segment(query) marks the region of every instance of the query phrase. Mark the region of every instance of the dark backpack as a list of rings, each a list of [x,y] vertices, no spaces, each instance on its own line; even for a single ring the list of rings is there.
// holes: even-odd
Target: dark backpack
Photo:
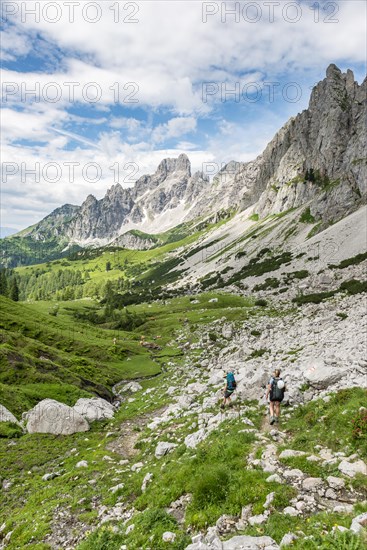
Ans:
[[[233,373],[229,373],[227,376],[227,386],[228,390],[235,390],[237,386],[236,380],[235,379]]]
[[[285,391],[285,387],[284,386],[281,390],[278,386],[278,381],[283,379],[279,378],[273,378],[271,389],[271,398],[272,400],[281,402],[284,398]]]

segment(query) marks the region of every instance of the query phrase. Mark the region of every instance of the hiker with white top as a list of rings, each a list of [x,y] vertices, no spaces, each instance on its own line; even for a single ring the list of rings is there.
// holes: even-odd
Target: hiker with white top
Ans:
[[[283,400],[286,387],[284,382],[280,376],[280,369],[275,369],[273,376],[269,380],[267,388],[266,397],[267,401],[270,395],[270,424],[272,425],[279,422],[280,412],[280,404]]]

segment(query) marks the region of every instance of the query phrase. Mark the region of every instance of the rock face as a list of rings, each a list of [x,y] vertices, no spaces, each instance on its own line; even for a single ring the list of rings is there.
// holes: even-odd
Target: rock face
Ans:
[[[23,419],[26,423],[26,428],[29,433],[48,433],[58,435],[70,435],[77,432],[84,432],[89,430],[89,424],[81,414],[71,407],[52,399],[45,399],[39,403],[31,410],[23,414]]]
[[[214,192],[209,199],[212,205],[220,203],[228,206],[239,205],[242,210],[257,202],[256,211],[261,217],[271,214],[276,214],[309,202],[311,214],[318,220],[322,219],[324,223],[337,220],[356,209],[366,195],[367,175],[366,151],[367,141],[365,130],[367,78],[361,85],[354,81],[353,72],[349,70],[344,74],[333,64],[327,68],[326,78],[315,86],[312,92],[308,109],[288,121],[268,145],[265,150],[255,161],[247,163],[230,163],[220,172],[215,180]]]

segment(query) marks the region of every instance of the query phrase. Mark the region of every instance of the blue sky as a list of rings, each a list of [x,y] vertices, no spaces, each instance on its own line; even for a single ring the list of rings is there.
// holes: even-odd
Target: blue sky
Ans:
[[[351,69],[360,83],[365,75],[366,27],[366,4],[360,1],[310,2],[277,1],[270,10],[269,2],[202,2],[198,1],[88,2],[81,0],[71,13],[65,2],[26,2],[28,11],[38,3],[40,11],[35,15],[22,9],[24,2],[2,2],[2,159],[3,163],[1,225],[20,229],[36,222],[55,208],[67,202],[79,205],[90,192],[100,198],[110,186],[118,181],[124,186],[131,186],[137,177],[154,171],[162,158],[187,152],[194,170],[201,170],[206,162],[215,162],[219,168],[229,160],[246,161],[255,158],[288,119],[307,107],[312,86],[324,77],[327,66],[335,62],[342,70]]]

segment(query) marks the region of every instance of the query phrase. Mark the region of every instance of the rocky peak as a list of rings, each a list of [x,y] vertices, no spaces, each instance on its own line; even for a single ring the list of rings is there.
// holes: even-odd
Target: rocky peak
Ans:
[[[83,201],[82,208],[87,208],[91,207],[97,203],[98,202],[95,196],[91,194],[89,194],[84,202]]]
[[[156,172],[156,176],[162,176],[166,177],[170,174],[176,172],[184,172],[189,178],[191,175],[191,164],[186,154],[180,154],[177,159],[173,158],[167,158],[162,160],[159,165]]]

